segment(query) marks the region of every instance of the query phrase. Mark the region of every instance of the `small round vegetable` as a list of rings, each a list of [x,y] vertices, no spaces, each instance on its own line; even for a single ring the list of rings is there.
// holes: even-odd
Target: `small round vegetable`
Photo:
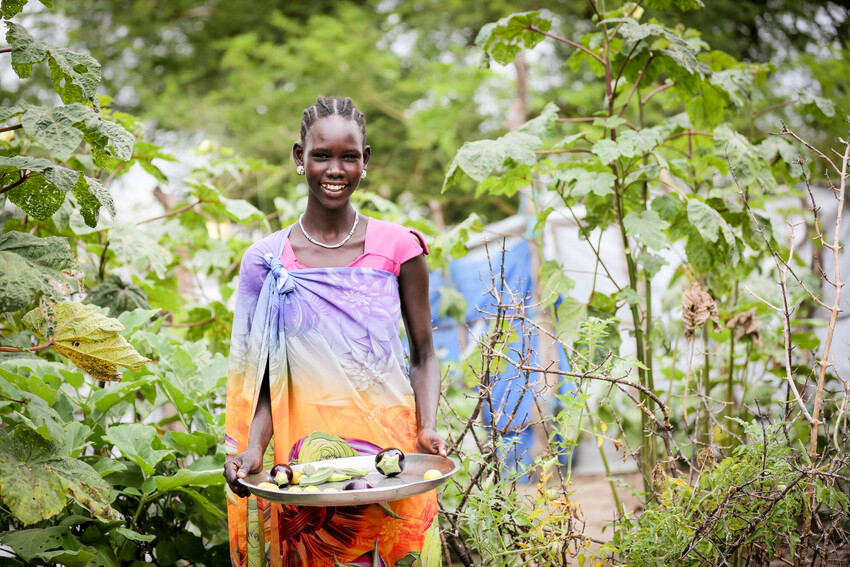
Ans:
[[[316,493],[320,492],[320,490],[317,486],[313,485],[309,485],[311,486],[307,486],[302,489],[302,492],[307,493]]]
[[[292,477],[290,483],[293,484],[299,484],[299,481],[302,475],[302,471],[293,469],[292,472]]]
[[[376,469],[382,474],[388,477],[396,476],[404,470],[405,466],[405,456],[403,452],[396,448],[387,448],[379,452],[375,457],[375,461]]]
[[[287,491],[290,492],[303,492],[303,489],[299,486],[290,486]]]
[[[278,490],[278,485],[274,483],[268,482],[262,482],[257,485],[258,489],[259,488],[270,490]]]
[[[365,478],[355,478],[350,480],[343,485],[342,490],[360,490],[369,489],[373,486],[367,482]]]
[[[442,477],[442,473],[439,470],[433,469],[426,471],[423,476],[424,480],[428,481],[429,480],[433,480]]]
[[[284,486],[291,483],[293,478],[293,471],[289,465],[285,464],[275,464],[271,470],[271,476],[274,482],[279,486]]]
[[[338,489],[336,488],[331,487],[324,489],[323,492],[338,492]]]

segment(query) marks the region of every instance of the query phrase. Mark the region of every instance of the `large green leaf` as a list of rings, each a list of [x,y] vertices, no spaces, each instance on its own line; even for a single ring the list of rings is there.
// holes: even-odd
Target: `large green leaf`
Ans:
[[[686,41],[675,34],[673,30],[662,25],[654,23],[642,24],[632,18],[613,18],[604,21],[620,24],[619,32],[624,40],[624,50],[629,52],[635,44],[648,38],[657,37],[666,40],[667,44],[666,49],[656,49],[657,54],[662,54],[668,62],[684,70],[690,75],[707,76],[711,74],[711,69],[697,58],[697,51]]]
[[[730,245],[735,245],[735,236],[734,232],[730,226],[716,210],[695,198],[690,198],[687,204],[688,221],[697,229],[703,239],[712,242],[716,242],[721,233]]]
[[[172,490],[178,487],[191,486],[216,486],[224,484],[224,478],[221,468],[201,471],[196,471],[183,468],[178,470],[173,476],[154,476],[158,492],[166,492]]]
[[[743,136],[734,130],[731,126],[725,124],[716,128],[713,143],[713,150],[716,156],[728,159],[742,190],[754,185],[767,193],[776,187],[776,182],[769,165],[755,147]]]
[[[110,249],[115,253],[120,262],[133,268],[137,273],[142,274],[152,270],[160,278],[166,277],[167,267],[172,260],[171,253],[158,243],[156,231],[141,229],[132,223],[118,223],[109,232]]]
[[[53,318],[47,317],[36,308],[25,315],[23,321],[37,335],[45,341],[51,336],[50,330],[53,329],[53,348],[60,354],[70,359],[80,368],[98,380],[120,380],[121,376],[116,367],[120,366],[139,371],[149,360],[143,357],[119,334],[124,328],[119,321],[100,314],[93,307],[75,302],[62,302],[55,305]]]
[[[69,190],[76,196],[87,225],[92,227],[96,225],[100,207],[106,206],[111,215],[115,215],[114,205],[110,195],[98,180],[84,175],[77,171],[57,165],[49,160],[22,156],[0,157],[0,178],[5,185],[18,184],[7,191],[9,200],[17,205],[29,215],[39,220],[47,220],[61,207]],[[5,178],[12,176],[11,182]]]
[[[557,177],[560,180],[565,182],[571,196],[584,196],[591,192],[600,196],[604,196],[613,192],[612,188],[617,177],[607,169],[604,171],[591,171],[580,166],[577,166],[558,172]]]
[[[487,24],[482,27],[475,41],[476,45],[482,47],[494,60],[503,65],[511,63],[518,52],[523,48],[530,49],[534,47],[546,37],[542,34],[532,30],[531,26],[547,32],[551,29],[552,21],[544,17],[538,12],[526,12],[513,14],[494,23]]]
[[[21,118],[21,123],[25,132],[48,150],[58,160],[67,161],[83,140],[83,132],[73,125],[83,122],[93,111],[80,102],[63,106],[48,108],[28,105],[24,106],[25,111]]]
[[[3,0],[0,3],[0,15],[4,19],[8,19],[20,13],[23,8],[29,0]]]
[[[61,272],[72,269],[74,263],[67,240],[60,237],[39,237],[25,233],[12,231],[0,234],[0,312],[16,311],[29,306],[36,300],[39,294],[60,295],[76,289],[76,281]]]
[[[97,305],[102,307],[109,308],[112,315],[117,316],[127,311],[133,311],[137,309],[150,309],[150,306],[142,289],[134,284],[124,282],[121,277],[113,274],[108,274],[104,281],[89,291],[84,301],[86,303]]]
[[[64,535],[69,532],[69,527],[53,526],[45,528],[37,528],[9,531],[0,535],[0,542],[10,547],[22,558],[27,561],[32,561],[37,558],[44,558],[42,553],[57,549],[61,544]]]
[[[7,507],[25,524],[31,524],[52,517],[64,508],[68,495],[94,515],[112,519],[114,512],[109,504],[111,488],[92,467],[84,462],[64,456],[58,444],[46,440],[31,428],[19,425],[13,432],[0,428],[0,496]]]
[[[120,125],[105,119],[88,106],[80,103],[75,103],[49,108],[21,103],[23,111],[21,121],[24,131],[50,152],[58,160],[67,161],[85,138],[93,147],[103,151],[109,150],[109,155],[121,160],[128,160],[132,158],[135,138]]]
[[[6,22],[8,29],[6,39],[12,46],[12,67],[20,78],[28,78],[31,74],[33,65],[48,59],[51,77],[54,83],[54,89],[66,104],[93,99],[101,79],[99,63],[89,55],[77,53],[67,49],[49,46],[43,42],[34,39],[24,27],[12,22]]]
[[[539,137],[522,132],[510,132],[495,140],[481,140],[465,143],[458,151],[450,165],[445,179],[443,189],[456,180],[460,170],[476,181],[481,182],[495,170],[501,167],[508,158],[520,163],[532,165],[536,162],[535,150],[543,144]]]
[[[153,426],[135,423],[110,426],[104,438],[114,444],[117,449],[127,458],[139,466],[146,475],[152,475],[157,464],[172,453],[170,450],[158,450],[153,447],[157,432]]]
[[[666,221],[661,219],[659,215],[656,211],[650,209],[639,212],[630,212],[623,219],[623,223],[626,229],[627,234],[631,236],[649,248],[657,250],[662,250],[669,245],[669,241],[664,232],[671,225]]]

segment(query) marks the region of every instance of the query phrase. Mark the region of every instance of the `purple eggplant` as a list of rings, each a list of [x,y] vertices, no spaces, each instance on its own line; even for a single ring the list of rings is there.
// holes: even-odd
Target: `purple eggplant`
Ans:
[[[348,481],[343,485],[342,490],[360,490],[369,489],[373,486],[367,482],[366,479],[361,477],[362,478],[355,478]]]
[[[293,478],[293,470],[288,464],[277,464],[273,466],[270,474],[274,483],[281,487],[290,484]]]
[[[401,473],[405,467],[405,456],[403,452],[396,448],[387,448],[379,452],[375,457],[375,465],[378,472],[388,477],[392,477]]]

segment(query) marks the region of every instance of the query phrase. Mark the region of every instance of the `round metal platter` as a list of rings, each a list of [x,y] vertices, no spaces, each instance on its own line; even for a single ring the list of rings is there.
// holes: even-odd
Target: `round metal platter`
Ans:
[[[318,486],[320,491],[333,487],[337,492],[320,492],[316,493],[288,492],[288,485],[279,490],[260,488],[257,484],[270,481],[270,474],[266,471],[247,475],[246,479],[238,479],[251,493],[265,500],[283,504],[309,506],[355,506],[397,500],[420,494],[437,488],[459,469],[459,463],[453,459],[431,454],[406,453],[405,458],[405,470],[395,477],[386,477],[376,470],[374,456],[362,456],[342,458],[310,463],[317,467],[327,466],[339,468],[352,467],[368,471],[366,479],[373,488],[368,489],[342,491],[345,482],[329,482]],[[442,475],[436,479],[424,480],[423,476],[425,472],[432,469],[440,471]],[[292,465],[295,470],[301,470],[306,464]]]

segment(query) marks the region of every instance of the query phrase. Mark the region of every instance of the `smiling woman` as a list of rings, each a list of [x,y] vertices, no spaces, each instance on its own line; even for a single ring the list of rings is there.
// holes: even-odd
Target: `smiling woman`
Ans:
[[[341,508],[283,506],[252,498],[238,480],[262,469],[264,453],[273,436],[275,463],[308,462],[317,454],[333,457],[377,454],[383,447],[399,447],[402,451],[445,454],[445,443],[434,430],[441,377],[432,341],[428,289],[427,248],[420,234],[400,226],[359,215],[349,201],[365,174],[370,157],[364,117],[348,99],[320,97],[303,115],[300,140],[293,145],[292,155],[309,188],[307,207],[297,222],[256,243],[246,251],[241,266],[229,365],[226,425],[228,504],[232,562],[236,565],[252,564],[266,553],[261,543],[267,533],[271,538],[269,550],[271,565],[331,566],[366,561],[372,565],[438,565],[441,557],[435,492],[392,502],[392,510],[377,505]],[[409,341],[409,366],[405,361],[399,326],[403,319]]]

